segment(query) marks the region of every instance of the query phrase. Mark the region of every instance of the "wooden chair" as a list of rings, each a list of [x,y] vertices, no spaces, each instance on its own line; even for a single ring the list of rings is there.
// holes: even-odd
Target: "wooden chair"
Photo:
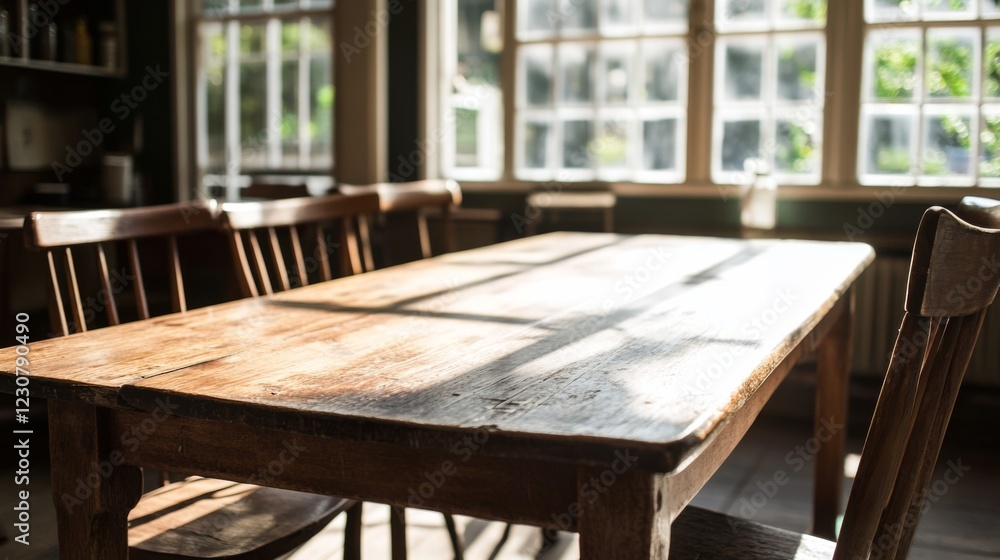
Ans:
[[[354,502],[339,498],[314,495],[205,478],[195,477],[165,485],[144,495],[129,516],[129,557],[141,560],[174,560],[203,558],[252,560],[274,558],[293,550],[321,530],[335,516],[353,506]],[[44,251],[48,262],[47,280],[53,328],[58,336],[87,331],[93,308],[85,312],[80,292],[78,259],[88,253],[96,258],[101,290],[96,300],[102,301],[110,326],[121,322],[115,293],[132,290],[139,319],[150,318],[138,240],[149,238],[165,238],[168,246],[168,265],[173,312],[184,312],[187,308],[177,243],[177,236],[217,228],[215,204],[193,203],[108,211],[34,212],[25,219],[26,244],[32,249]],[[121,281],[110,275],[107,245],[124,242],[133,280]],[[354,520],[344,558],[359,558],[360,522]],[[61,294],[60,268],[64,269],[67,305]]]
[[[987,265],[1000,251],[1000,202],[966,197],[955,214],[937,206],[926,211],[919,226],[913,250],[903,320],[867,437],[837,543],[781,530],[690,507],[684,510],[671,526],[670,560],[780,558],[811,559],[870,559],[903,560],[908,554],[957,394],[986,314],[1000,287],[1000,274]]]
[[[300,183],[289,184],[269,183],[254,183],[239,190],[241,199],[255,199],[274,200],[281,199],[305,197],[309,196],[307,185]]]
[[[423,180],[403,183],[380,183],[360,186],[347,184],[339,184],[336,189],[344,194],[378,193],[381,213],[415,212],[417,216],[419,242],[422,258],[432,257],[432,251],[427,218],[430,210],[439,209],[445,225],[445,234],[446,252],[452,252],[456,250],[457,245],[452,214],[453,207],[460,205],[462,200],[462,194],[458,183],[452,180]]]
[[[255,297],[309,284],[307,261],[299,230],[301,226],[311,226],[316,248],[310,262],[318,271],[319,280],[333,279],[330,263],[330,256],[339,244],[343,244],[341,274],[357,274],[373,268],[370,248],[368,216],[379,212],[378,196],[374,194],[353,195],[332,195],[257,202],[227,203],[222,206],[222,223],[230,232],[233,249],[241,279],[241,286],[246,297]],[[272,281],[267,259],[261,245],[260,234],[266,234],[266,241],[269,247],[271,270],[275,275],[276,286]],[[326,231],[324,225],[335,221],[340,222],[340,230],[335,237]],[[289,251],[284,251],[278,234],[287,235]],[[291,254],[294,266],[290,275],[286,254]]]

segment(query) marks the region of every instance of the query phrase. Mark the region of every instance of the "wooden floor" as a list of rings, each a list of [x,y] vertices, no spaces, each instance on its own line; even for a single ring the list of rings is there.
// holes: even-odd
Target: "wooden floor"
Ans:
[[[811,467],[805,447],[810,437],[810,427],[799,422],[758,422],[728,461],[696,499],[695,504],[761,522],[803,532],[809,525]],[[942,453],[937,484],[931,491],[932,504],[918,529],[917,544],[909,558],[918,559],[976,560],[1000,557],[1000,450],[995,446],[949,441]],[[540,553],[541,531],[528,527],[507,525],[459,517],[458,522],[467,544],[465,558],[472,560],[559,560],[579,558],[575,536],[564,533],[552,549]],[[32,518],[31,545],[27,547],[10,541],[14,502],[9,484],[13,474],[3,472],[0,523],[9,540],[0,545],[0,558],[7,560],[44,560],[57,558],[54,531],[54,517],[46,478],[32,475]],[[453,557],[441,514],[409,509],[407,540],[411,559],[447,560]],[[365,504],[364,559],[389,559],[389,508],[373,504]],[[339,560],[342,556],[343,516],[335,521],[318,537],[289,556],[286,560]],[[791,482],[779,488],[772,498],[765,499],[761,489],[780,469],[791,475]],[[969,469],[955,484],[945,484],[943,474],[951,462]],[[850,452],[860,453],[861,440],[850,437]]]

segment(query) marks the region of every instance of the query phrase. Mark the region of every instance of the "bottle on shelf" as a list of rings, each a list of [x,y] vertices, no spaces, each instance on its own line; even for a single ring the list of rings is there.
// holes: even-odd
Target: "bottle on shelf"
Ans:
[[[72,61],[79,64],[89,65],[93,64],[92,46],[92,39],[88,27],[86,18],[80,17],[75,24],[75,54],[76,58]]]

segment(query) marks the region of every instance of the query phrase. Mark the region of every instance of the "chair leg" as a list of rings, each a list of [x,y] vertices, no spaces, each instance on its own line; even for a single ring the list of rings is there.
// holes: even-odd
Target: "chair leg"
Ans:
[[[344,551],[344,560],[360,560],[361,556],[361,546],[363,502],[359,502],[346,512],[346,521]]]
[[[391,542],[391,560],[406,560],[407,556],[405,525],[405,508],[395,506],[391,508],[390,520]]]
[[[449,514],[443,514],[446,525],[454,552],[454,560],[464,560],[464,556],[463,552],[464,548],[461,535],[459,535],[455,521],[453,516]]]

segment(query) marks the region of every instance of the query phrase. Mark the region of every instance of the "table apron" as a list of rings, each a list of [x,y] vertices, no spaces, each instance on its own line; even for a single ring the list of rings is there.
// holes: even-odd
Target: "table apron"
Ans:
[[[572,464],[545,462],[476,454],[478,444],[472,436],[456,441],[449,451],[420,449],[294,433],[258,427],[130,411],[105,409],[109,437],[107,456],[129,465],[320,494],[408,507],[415,507],[537,526],[576,530],[576,517],[564,515],[578,499],[577,479],[580,468]]]

